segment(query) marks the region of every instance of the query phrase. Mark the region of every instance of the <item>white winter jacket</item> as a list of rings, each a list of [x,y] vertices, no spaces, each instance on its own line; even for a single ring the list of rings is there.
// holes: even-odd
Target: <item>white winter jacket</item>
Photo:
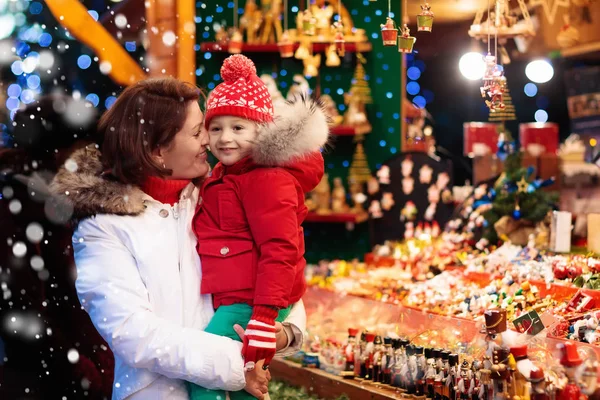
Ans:
[[[245,387],[241,343],[202,331],[213,315],[211,296],[200,294],[201,264],[195,249],[196,239],[190,227],[199,191],[191,184],[183,190],[179,203],[172,207],[158,202],[136,188],[105,180],[99,176],[99,165],[97,149],[84,149],[71,156],[78,166],[77,172],[59,171],[52,185],[54,193],[68,193],[68,203],[74,207],[75,217],[95,215],[80,222],[73,236],[73,242],[77,272],[76,287],[80,301],[97,329],[110,346],[115,356],[113,399],[120,400],[136,394],[135,398],[144,398],[143,391],[148,390],[148,398],[188,399],[181,379],[210,389],[241,390]],[[288,320],[294,323],[295,348],[289,348],[284,355],[295,352],[302,343],[302,333],[305,328],[305,314],[303,304],[298,302]]]

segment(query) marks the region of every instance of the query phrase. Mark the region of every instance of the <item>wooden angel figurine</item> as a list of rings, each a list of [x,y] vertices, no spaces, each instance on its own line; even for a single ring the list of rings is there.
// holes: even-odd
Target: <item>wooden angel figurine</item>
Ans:
[[[346,192],[340,177],[336,177],[333,181],[332,200],[332,212],[343,213],[348,211],[348,206],[346,203]]]

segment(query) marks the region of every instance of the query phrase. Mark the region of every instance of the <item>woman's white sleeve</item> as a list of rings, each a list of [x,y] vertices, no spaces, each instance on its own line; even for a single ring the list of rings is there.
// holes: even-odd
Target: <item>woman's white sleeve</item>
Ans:
[[[110,224],[103,226],[99,217],[82,221],[73,236],[73,241],[77,271],[76,288],[80,302],[89,315],[96,328],[109,345],[113,352],[127,364],[136,368],[144,368],[170,378],[185,380],[209,389],[240,390],[244,388],[245,382],[240,344],[228,338],[181,326],[155,315],[149,301],[148,292],[140,275],[134,257],[116,235]]]

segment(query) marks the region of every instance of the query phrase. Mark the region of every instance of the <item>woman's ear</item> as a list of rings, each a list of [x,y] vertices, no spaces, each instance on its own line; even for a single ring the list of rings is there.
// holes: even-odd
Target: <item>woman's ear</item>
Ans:
[[[151,156],[153,160],[154,161],[159,165],[164,167],[165,165],[165,159],[164,157],[165,149],[161,147],[157,147],[151,152]]]

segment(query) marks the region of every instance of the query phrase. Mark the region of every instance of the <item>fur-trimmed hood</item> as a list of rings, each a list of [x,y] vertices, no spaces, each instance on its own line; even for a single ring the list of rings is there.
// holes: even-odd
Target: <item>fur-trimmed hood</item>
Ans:
[[[50,185],[50,190],[55,197],[68,203],[73,206],[75,220],[98,214],[139,215],[145,210],[144,199],[148,197],[141,189],[132,185],[126,185],[102,174],[103,168],[99,151],[96,146],[91,145],[74,152],[60,169]],[[327,144],[329,132],[328,119],[317,101],[301,96],[294,101],[278,104],[275,109],[275,118],[273,122],[262,126],[259,131],[257,141],[252,157],[257,164],[270,166],[287,164],[317,151]]]
[[[328,118],[319,102],[303,95],[296,97],[293,101],[279,102],[275,104],[275,116],[273,122],[263,125],[259,130],[255,148],[252,154],[252,158],[257,164],[270,166],[285,165],[296,159],[303,157],[320,150],[328,143],[329,135]]]
[[[73,206],[73,216],[76,221],[97,214],[138,215],[144,211],[144,192],[137,187],[112,180],[107,176],[103,176],[103,167],[100,157],[100,152],[93,144],[74,152],[60,169],[50,185],[50,191],[59,200],[65,201]]]

